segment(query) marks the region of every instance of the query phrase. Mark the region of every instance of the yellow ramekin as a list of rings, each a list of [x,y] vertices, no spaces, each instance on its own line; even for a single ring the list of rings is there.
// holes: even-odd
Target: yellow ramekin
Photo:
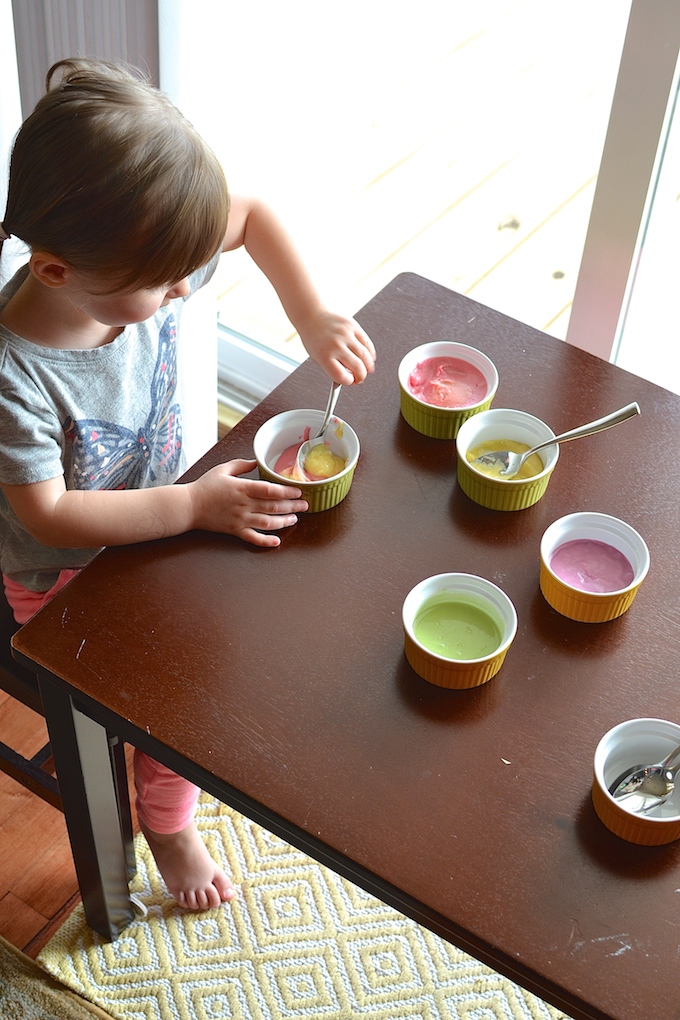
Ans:
[[[543,535],[540,546],[540,569],[539,582],[541,591],[548,604],[562,615],[579,622],[600,623],[615,619],[627,611],[648,571],[650,563],[649,551],[642,537],[627,523],[609,515],[592,512],[581,512],[568,515],[553,522]],[[583,539],[603,542],[618,550],[629,560],[634,572],[633,582],[624,589],[602,593],[585,591],[569,584],[555,574],[550,565],[553,554],[564,543]]]
[[[431,438],[454,440],[462,423],[472,416],[490,407],[498,386],[498,373],[494,364],[484,353],[468,345],[452,341],[429,342],[413,349],[402,359],[398,371],[401,413],[409,425],[417,431]],[[461,408],[445,408],[428,404],[411,393],[408,381],[412,372],[419,363],[432,357],[449,357],[464,360],[481,371],[487,383],[487,391],[483,400],[474,405]]]
[[[591,793],[594,808],[601,821],[615,835],[631,843],[647,846],[660,846],[680,839],[680,783],[665,803],[643,814],[637,813],[632,809],[634,798],[615,798],[608,789],[627,770],[643,764],[653,764],[664,759],[680,742],[680,725],[666,720],[650,718],[639,718],[620,723],[608,731],[599,742],[594,755],[594,774]]]
[[[503,591],[485,578],[463,573],[444,573],[427,578],[417,584],[407,595],[403,605],[402,618],[404,633],[404,650],[408,662],[419,676],[436,686],[452,689],[469,689],[485,683],[498,673],[517,631],[517,617],[513,603]],[[414,633],[414,625],[420,610],[432,597],[444,594],[458,597],[488,613],[496,622],[501,632],[501,642],[491,655],[474,659],[453,659],[437,655],[419,642]]]
[[[559,448],[556,444],[542,450],[536,455],[542,459],[544,467],[538,475],[525,479],[504,479],[487,475],[473,467],[466,457],[467,451],[489,440],[498,440],[500,450],[502,440],[512,440],[527,444],[531,447],[554,437],[554,432],[541,420],[521,410],[509,409],[490,409],[482,412],[462,424],[456,439],[457,453],[457,475],[458,483],[465,494],[476,503],[493,510],[506,511],[522,510],[536,503],[544,495],[559,455]]]
[[[280,413],[267,421],[259,428],[254,438],[253,447],[260,477],[280,484],[293,485],[301,489],[304,497],[308,502],[308,512],[312,513],[327,510],[340,503],[350,491],[360,451],[359,439],[351,426],[336,416],[332,418],[325,439],[332,451],[346,460],[344,471],[330,478],[317,481],[294,481],[275,472],[274,467],[279,457],[287,448],[308,438],[310,429],[312,438],[323,422],[324,411],[311,409],[297,409]]]

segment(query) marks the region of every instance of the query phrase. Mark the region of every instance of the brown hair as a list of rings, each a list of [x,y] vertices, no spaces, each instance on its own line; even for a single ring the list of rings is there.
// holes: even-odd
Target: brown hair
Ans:
[[[155,287],[177,282],[207,262],[222,246],[229,209],[229,195],[223,171],[213,152],[167,97],[128,69],[101,61],[73,58],[57,62],[47,74],[45,94],[20,129],[12,151],[4,231],[20,238],[33,251],[41,250],[61,258],[76,271],[110,277],[112,291],[132,287]]]

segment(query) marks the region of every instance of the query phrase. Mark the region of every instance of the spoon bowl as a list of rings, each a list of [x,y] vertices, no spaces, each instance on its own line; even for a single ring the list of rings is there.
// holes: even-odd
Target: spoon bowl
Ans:
[[[332,383],[322,424],[315,436],[303,442],[298,448],[294,470],[291,477],[297,480],[303,480],[307,477],[305,473],[305,460],[313,447],[324,443],[325,435],[331,420],[339,395],[341,384]]]
[[[644,765],[637,765],[633,768],[627,770],[615,779],[608,789],[615,798],[627,797],[634,794],[644,797],[650,797],[658,799],[665,798],[671,794],[675,785],[675,776],[680,768],[680,744],[659,763]]]
[[[547,447],[596,433],[612,427],[640,413],[639,405],[634,402],[620,409],[592,422],[583,425],[534,446],[523,453],[516,453],[506,450],[491,451],[481,454],[472,461],[473,466],[498,468],[498,476],[509,480],[516,476],[525,462],[530,456]]]

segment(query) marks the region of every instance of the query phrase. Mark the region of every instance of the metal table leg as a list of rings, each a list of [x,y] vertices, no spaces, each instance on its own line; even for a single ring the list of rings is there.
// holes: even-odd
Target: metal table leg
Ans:
[[[120,770],[121,745],[115,750],[118,737],[112,737],[106,728],[80,711],[69,695],[61,691],[57,685],[41,679],[40,686],[59,787],[86,918],[89,926],[107,940],[113,940],[134,916],[128,888],[131,842],[127,788],[121,801],[122,785]]]

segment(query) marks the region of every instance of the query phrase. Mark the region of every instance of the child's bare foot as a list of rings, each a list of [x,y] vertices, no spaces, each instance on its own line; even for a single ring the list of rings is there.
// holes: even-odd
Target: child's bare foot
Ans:
[[[189,826],[179,832],[167,834],[156,833],[141,826],[161,874],[170,892],[181,906],[194,910],[203,910],[217,907],[223,902],[232,900],[237,892],[231,881],[224,872],[213,860],[193,821]]]

